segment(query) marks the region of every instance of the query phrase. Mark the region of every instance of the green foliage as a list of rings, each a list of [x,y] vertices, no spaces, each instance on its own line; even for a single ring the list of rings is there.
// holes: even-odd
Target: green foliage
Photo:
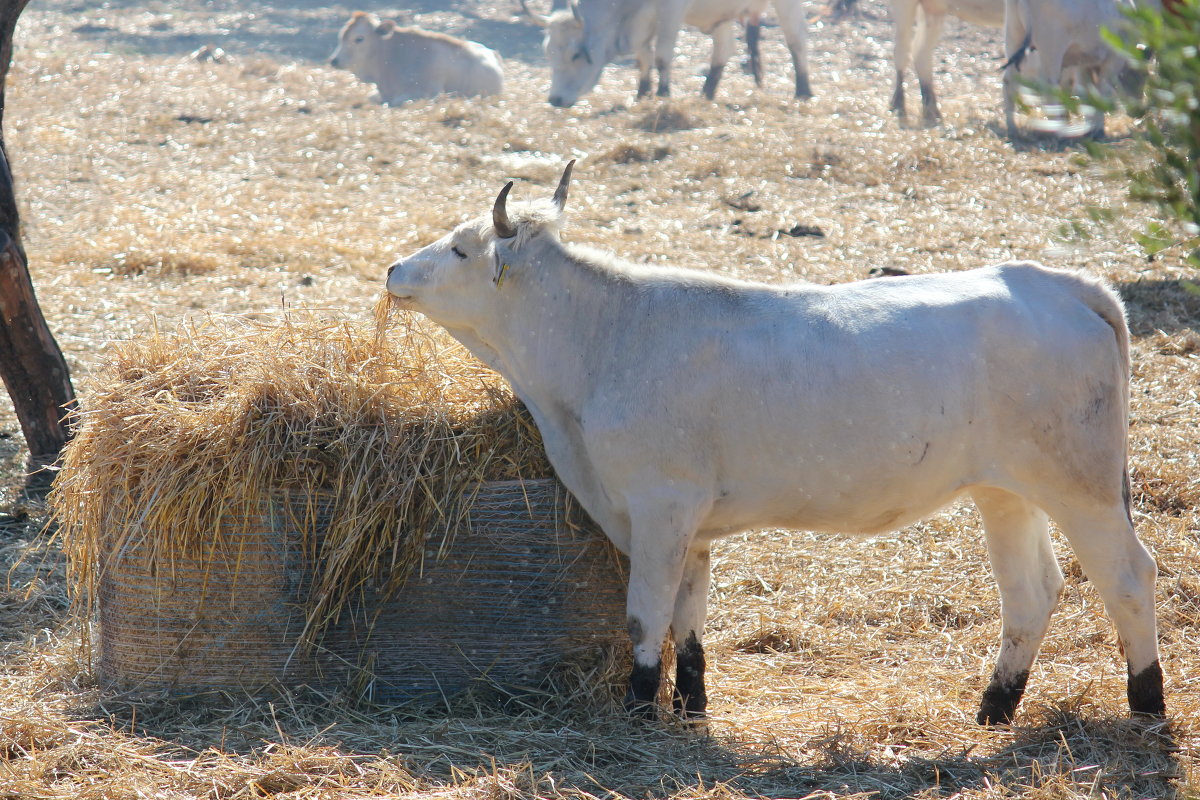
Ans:
[[[1128,13],[1131,35],[1120,36],[1107,31],[1107,41],[1130,59],[1135,70],[1145,78],[1145,92],[1123,101],[1129,115],[1143,119],[1140,139],[1148,157],[1127,162],[1124,171],[1130,182],[1130,196],[1157,205],[1168,222],[1180,223],[1185,233],[1183,242],[1162,223],[1154,222],[1138,240],[1151,255],[1180,243],[1192,250],[1189,261],[1200,268],[1200,0],[1176,0],[1161,12],[1142,7]]]

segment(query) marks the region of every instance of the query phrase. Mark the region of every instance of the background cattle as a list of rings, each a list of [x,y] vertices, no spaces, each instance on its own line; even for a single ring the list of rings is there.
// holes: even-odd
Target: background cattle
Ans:
[[[1129,67],[1128,60],[1103,40],[1102,29],[1108,29],[1119,34],[1125,26],[1122,10],[1134,8],[1134,0],[1005,0],[1005,50],[1008,57],[1004,65],[1003,86],[1004,112],[1008,135],[1015,138],[1017,131],[1014,115],[1019,72],[1027,65],[1026,58],[1031,51],[1036,58],[1023,73],[1043,87],[1058,87],[1064,83],[1064,76],[1071,75],[1078,90],[1110,93],[1122,87],[1134,91],[1131,74],[1125,75]],[[1104,112],[1098,109],[1091,109],[1087,135],[1097,138],[1104,136]],[[1145,0],[1145,4],[1160,5],[1156,0]]]
[[[976,719],[982,724],[1011,721],[1064,583],[1049,537],[1049,518],[1058,522],[1114,623],[1128,664],[1130,710],[1159,716],[1165,713],[1155,619],[1155,562],[1132,530],[1127,462],[1130,339],[1120,299],[1106,285],[1075,274],[1021,262],[970,271],[825,286],[753,284],[702,272],[636,266],[559,240],[572,161],[550,203],[507,212],[508,182],[489,216],[465,224],[389,268],[386,288],[404,308],[422,311],[508,380],[534,417],[557,475],[631,562],[627,604],[634,655],[627,706],[650,716],[661,680],[661,649],[670,630],[676,651],[675,709],[688,716],[706,712],[704,636],[712,542],[736,532],[765,528],[874,534],[908,525],[967,494],[982,514],[991,565],[1001,592],[1002,645]]]
[[[547,17],[531,15],[546,28],[544,47],[551,71],[550,104],[562,107],[570,106],[597,84],[605,66],[620,55],[634,52],[639,73],[637,96],[641,99],[651,91],[651,66],[659,69],[658,96],[669,96],[671,65],[680,28],[685,23],[710,34],[713,45],[708,74],[702,92],[712,100],[725,66],[734,51],[735,22],[741,19],[747,23],[747,41],[756,81],[761,85],[762,73],[758,50],[759,21],[768,0],[660,0],[644,3],[627,0],[576,0],[569,11],[559,11]],[[773,5],[792,57],[795,74],[795,97],[810,98],[807,59],[807,29],[801,0],[774,0]]]
[[[363,12],[355,12],[339,33],[338,47],[329,59],[332,66],[349,70],[361,80],[377,85],[379,101],[386,104],[396,104],[446,93],[467,96],[485,96],[499,94],[503,89],[503,69],[501,57],[494,51],[478,43],[412,27],[401,27],[391,20],[381,20]]]
[[[936,124],[941,118],[933,82],[933,51],[941,35],[946,15],[950,14],[971,23],[991,27],[1000,27],[1004,21],[1005,5],[999,0],[890,0],[895,32],[894,56],[895,84],[891,106],[902,121],[906,118],[904,76],[911,56],[914,70],[917,76],[922,98],[922,121],[927,125]],[[913,50],[915,29],[915,55]]]

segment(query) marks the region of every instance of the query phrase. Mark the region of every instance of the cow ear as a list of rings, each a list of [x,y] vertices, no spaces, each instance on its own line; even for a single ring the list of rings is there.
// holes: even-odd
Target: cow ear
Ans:
[[[518,257],[511,245],[512,240],[496,239],[494,243],[494,271],[491,279],[497,289],[501,289],[512,267],[516,264]]]
[[[396,22],[392,19],[383,19],[376,27],[376,33],[382,36],[390,35],[397,27]]]

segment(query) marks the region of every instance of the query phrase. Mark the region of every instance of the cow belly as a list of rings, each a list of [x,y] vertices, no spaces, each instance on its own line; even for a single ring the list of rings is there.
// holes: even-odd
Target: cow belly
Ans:
[[[723,478],[705,529],[725,533],[753,527],[778,527],[871,535],[903,527],[929,515],[958,497],[967,486],[991,477],[970,463],[970,445],[945,437],[935,441],[897,437],[890,441],[866,442],[843,449],[813,452],[799,443],[788,457],[745,459]]]

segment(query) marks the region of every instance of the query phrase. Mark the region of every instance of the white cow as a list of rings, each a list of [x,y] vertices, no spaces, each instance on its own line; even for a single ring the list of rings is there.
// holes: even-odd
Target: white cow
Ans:
[[[332,66],[349,70],[362,81],[377,84],[380,103],[396,104],[446,93],[468,96],[498,95],[503,89],[503,66],[499,54],[481,44],[411,27],[399,27],[393,20],[382,20],[358,10],[340,31],[338,45],[329,62]]]
[[[904,77],[913,49],[915,23],[916,27],[916,50],[912,60],[922,96],[922,119],[925,125],[935,125],[941,118],[933,82],[933,51],[941,35],[946,15],[950,14],[970,23],[990,27],[1000,27],[1004,22],[1005,7],[1003,0],[890,0],[895,30],[894,60],[895,84],[891,107],[903,122],[906,116],[904,86]]]
[[[570,9],[546,16],[530,15],[546,28],[544,47],[552,73],[549,103],[559,107],[569,107],[596,85],[605,66],[619,56],[633,51],[639,71],[638,99],[649,94],[651,65],[658,67],[658,96],[669,96],[671,62],[680,29],[685,23],[709,34],[714,42],[709,69],[702,93],[712,100],[726,64],[733,54],[735,34],[734,23],[741,18],[747,22],[747,40],[756,81],[761,86],[762,75],[758,50],[759,19],[767,6],[767,0],[571,0]],[[808,79],[806,22],[801,0],[772,0],[792,56],[795,73],[795,97],[804,98],[812,96]]]
[[[1004,109],[1008,135],[1016,138],[1017,131],[1014,119],[1015,97],[1018,90],[1017,74],[1023,68],[1027,52],[1033,51],[1038,58],[1028,73],[1042,86],[1058,86],[1064,83],[1064,71],[1074,72],[1074,81],[1085,90],[1112,92],[1120,82],[1129,91],[1139,88],[1131,82],[1132,73],[1126,73],[1130,62],[1102,39],[1101,30],[1106,28],[1119,33],[1127,27],[1121,9],[1134,7],[1134,0],[1005,0],[1005,46],[1008,59],[1004,65],[1003,88]],[[1104,113],[1095,108],[1091,114],[1088,135],[1097,138],[1104,135]],[[1142,0],[1156,7],[1160,7],[1158,0]]]
[[[950,274],[904,277],[833,286],[753,284],[700,272],[632,265],[593,250],[561,242],[559,230],[571,170],[569,165],[551,202],[507,209],[511,181],[500,193],[490,216],[474,219],[389,268],[386,289],[405,307],[424,312],[508,380],[535,418],[556,473],[631,563],[627,615],[635,655],[627,704],[636,713],[651,714],[661,673],[660,647],[670,629],[677,651],[676,709],[689,716],[705,712],[703,634],[712,540],[747,529],[781,527],[871,534],[906,526],[967,493],[979,508],[1002,603],[1003,631],[998,661],[977,717],[984,724],[1011,720],[1063,583],[1048,533],[1048,518],[1056,519],[1114,621],[1129,668],[1129,702],[1134,713],[1165,714],[1154,609],[1155,562],[1133,533],[1126,465],[1129,341],[1122,305],[1112,290],[1093,279],[1024,262]]]

